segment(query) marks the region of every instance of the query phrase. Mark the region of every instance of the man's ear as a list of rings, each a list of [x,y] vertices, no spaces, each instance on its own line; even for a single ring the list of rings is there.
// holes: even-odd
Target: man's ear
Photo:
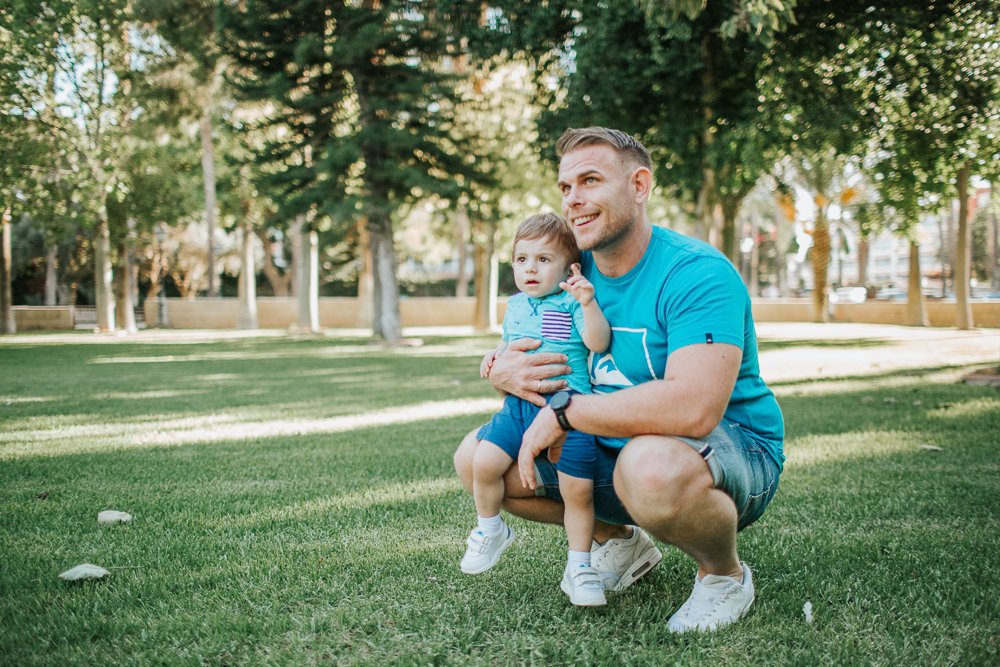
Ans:
[[[648,168],[641,166],[635,169],[631,175],[630,184],[632,185],[636,203],[641,204],[645,203],[648,199],[650,195],[652,187],[652,173]]]

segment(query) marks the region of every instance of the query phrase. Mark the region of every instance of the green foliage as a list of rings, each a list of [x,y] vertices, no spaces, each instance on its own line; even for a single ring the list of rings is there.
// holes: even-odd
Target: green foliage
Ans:
[[[286,12],[287,2],[249,2],[224,14],[228,50],[236,63],[232,79],[243,99],[273,104],[274,110],[256,125],[269,133],[257,163],[262,188],[278,202],[280,216],[290,217],[315,207],[336,218],[355,219],[362,206],[392,210],[401,204],[432,192],[451,198],[463,191],[458,177],[475,174],[465,161],[461,138],[452,135],[453,78],[441,71],[440,62],[452,50],[450,31],[431,3],[383,2],[380,9],[307,0],[295,4],[295,12]]]
[[[724,1],[714,0],[710,9],[708,0],[675,0],[665,3],[654,0],[640,0],[640,4],[649,18],[667,25],[673,24],[672,30],[679,35],[689,33],[689,28],[679,21],[683,16],[692,21],[707,11],[722,11],[722,18],[717,30],[723,39],[732,39],[743,33],[766,46],[772,46],[778,34],[796,22],[794,10],[799,0],[732,0]]]
[[[692,206],[706,184],[706,171],[711,171],[714,182],[712,198],[729,197],[738,202],[749,191],[761,173],[769,168],[774,158],[765,138],[757,70],[765,54],[767,41],[754,31],[729,30],[733,8],[725,3],[717,3],[696,11],[695,2],[686,11],[678,5],[673,12],[658,13],[646,2],[646,12],[636,12],[632,3],[602,3],[579,9],[580,20],[567,44],[568,63],[561,80],[566,93],[542,120],[544,138],[550,146],[565,127],[600,124],[613,126],[642,137],[654,157],[658,182]]]
[[[841,2],[805,1],[798,3],[796,25],[788,29],[772,50],[764,74],[765,104],[770,113],[769,127],[787,142],[789,150],[808,155],[830,148],[842,155],[867,155],[866,166],[880,195],[878,203],[887,217],[895,218],[904,232],[913,224],[919,211],[936,208],[950,185],[955,170],[968,159],[988,173],[996,159],[995,143],[985,138],[1000,131],[1000,61],[996,56],[997,19],[988,2],[913,3],[861,0]]]

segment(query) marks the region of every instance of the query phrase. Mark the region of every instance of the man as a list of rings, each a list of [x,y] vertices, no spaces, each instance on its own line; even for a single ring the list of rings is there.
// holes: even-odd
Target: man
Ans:
[[[783,420],[775,398],[759,376],[756,340],[749,297],[735,268],[711,246],[650,223],[645,207],[653,184],[650,154],[638,141],[620,131],[604,128],[568,129],[557,143],[563,212],[583,252],[583,275],[594,284],[598,301],[612,327],[612,345],[604,355],[592,355],[589,363],[594,394],[553,398],[552,406],[543,408],[525,434],[517,469],[506,474],[505,509],[533,521],[560,523],[562,512],[553,464],[565,433],[570,428],[598,435],[598,474],[593,488],[597,525],[592,561],[608,588],[621,591],[656,565],[662,557],[645,532],[682,550],[699,565],[692,594],[668,622],[670,631],[713,630],[741,619],[755,599],[752,574],[736,553],[736,533],[759,517],[776,490],[783,461]],[[537,340],[513,342],[495,361],[489,379],[497,390],[545,405],[542,394],[562,389],[562,382],[548,379],[566,372],[561,355],[526,353],[539,345]],[[471,488],[471,459],[475,449],[474,433],[464,439],[455,456],[456,469],[467,488]]]

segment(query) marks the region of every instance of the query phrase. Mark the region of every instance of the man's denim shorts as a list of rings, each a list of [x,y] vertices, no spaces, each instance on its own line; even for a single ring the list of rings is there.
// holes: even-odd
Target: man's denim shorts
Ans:
[[[754,438],[738,424],[724,420],[705,439],[696,439],[681,437],[675,438],[690,445],[704,458],[713,477],[715,487],[727,493],[735,502],[738,512],[738,529],[742,530],[759,518],[777,490],[780,467]],[[606,523],[622,525],[635,523],[614,491],[613,473],[620,450],[598,445],[593,494],[596,517]],[[561,501],[556,470],[544,453],[535,460],[537,487],[536,494]]]

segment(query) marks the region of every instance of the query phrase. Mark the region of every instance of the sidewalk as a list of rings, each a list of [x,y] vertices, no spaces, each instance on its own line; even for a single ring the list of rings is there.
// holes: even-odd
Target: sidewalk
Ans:
[[[996,329],[979,329],[964,331],[948,328],[926,328],[867,324],[759,323],[757,330],[762,349],[760,355],[761,376],[768,382],[882,374],[898,370],[977,364],[1000,364],[1000,332]],[[793,347],[768,349],[768,342],[801,341]]]

